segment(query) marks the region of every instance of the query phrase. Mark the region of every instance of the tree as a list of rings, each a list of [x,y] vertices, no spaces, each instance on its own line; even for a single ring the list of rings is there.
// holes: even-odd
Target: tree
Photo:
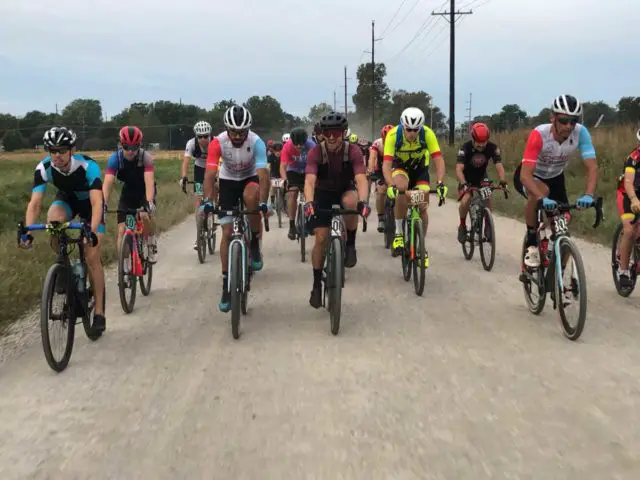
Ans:
[[[0,114],[0,137],[4,136],[5,132],[8,130],[16,127],[18,123],[18,119],[14,116],[10,114]]]
[[[551,114],[552,112],[550,108],[548,107],[544,107],[536,116],[531,118],[531,124],[535,126],[539,125],[540,124],[549,123]]]
[[[311,107],[309,111],[308,118],[311,123],[315,123],[319,121],[323,115],[331,111],[333,111],[333,107],[329,104],[325,102],[321,102],[320,104],[315,105]]]
[[[495,120],[496,124],[495,129],[499,131],[510,130],[516,129],[526,124],[528,118],[527,113],[520,108],[517,104],[508,104],[503,106],[501,111]]]
[[[583,122],[586,126],[591,127],[595,126],[600,116],[603,115],[603,123],[611,125],[616,122],[616,111],[610,106],[603,101],[597,101],[595,102],[587,102],[583,103],[583,107],[584,117]]]
[[[401,89],[392,93],[392,102],[386,112],[384,118],[392,124],[398,122],[402,112],[405,108],[414,107],[421,109],[425,115],[426,120],[426,124],[436,131],[440,131],[446,127],[445,122],[446,117],[437,106],[432,106],[432,96],[421,90],[417,92],[409,92]],[[433,116],[433,125],[431,125],[431,119]]]
[[[243,105],[252,113],[253,123],[252,129],[259,133],[268,131],[271,129],[283,129],[287,120],[284,112],[279,102],[273,97],[267,95],[262,97],[256,96],[250,97]]]
[[[6,130],[2,138],[2,144],[6,151],[13,151],[18,150],[25,147],[26,145],[24,140],[20,133],[17,129],[9,129],[11,130]]]
[[[49,113],[50,114],[35,110],[26,113],[24,117],[19,120],[20,130],[21,135],[25,138],[25,143],[30,147],[33,147],[42,143],[42,138],[46,130],[55,124],[55,114]]]
[[[640,97],[622,97],[619,101],[617,106],[618,110],[618,119],[620,123],[632,123],[637,124],[640,119]]]
[[[102,108],[99,100],[91,99],[75,99],[63,109],[62,114],[61,123],[66,126],[79,130],[84,126],[99,126],[102,122]]]
[[[389,105],[390,90],[384,79],[386,75],[386,67],[384,63],[376,63],[373,72],[373,83],[372,80],[372,64],[369,62],[358,67],[356,75],[358,86],[357,84],[356,94],[352,96],[352,100],[356,108],[356,112],[361,120],[371,115],[372,99],[374,104],[376,112],[376,120],[382,118]]]

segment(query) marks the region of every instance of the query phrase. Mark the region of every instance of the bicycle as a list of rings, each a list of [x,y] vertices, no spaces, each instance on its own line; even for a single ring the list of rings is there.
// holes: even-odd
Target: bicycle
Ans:
[[[284,204],[284,185],[285,179],[281,178],[271,178],[271,185],[275,192],[275,208],[277,216],[278,222],[278,227],[282,229],[282,215],[285,207]]]
[[[63,371],[68,365],[73,350],[76,320],[81,317],[86,336],[93,342],[102,336],[102,332],[93,328],[93,315],[95,311],[95,296],[87,271],[84,242],[91,239],[91,229],[89,224],[83,221],[77,222],[65,222],[53,221],[45,224],[36,224],[25,226],[21,221],[18,226],[18,245],[20,245],[20,237],[28,231],[45,231],[52,237],[57,237],[59,244],[58,254],[55,263],[50,266],[45,278],[41,297],[40,314],[40,326],[42,342],[45,358],[50,368],[57,372]],[[53,313],[53,294],[64,295],[64,300],[60,313]],[[59,335],[51,334],[49,327],[50,322],[55,325],[59,324],[61,331]],[[80,236],[76,238],[68,237],[68,230],[80,230]],[[77,244],[79,258],[71,261],[70,256]],[[57,349],[51,337],[66,342]],[[58,358],[54,353],[54,349],[62,356]]]
[[[304,208],[305,202],[303,190],[299,189],[297,198],[296,203],[297,203],[296,212],[295,226],[296,230],[296,238],[300,244],[301,262],[305,263],[306,251],[306,238],[308,235],[304,213]]]
[[[424,264],[426,252],[424,241],[424,228],[420,212],[420,205],[427,204],[427,195],[434,194],[438,194],[436,190],[425,191],[423,190],[408,190],[404,192],[398,192],[396,188],[397,195],[408,194],[408,208],[407,213],[402,222],[402,227],[405,246],[402,253],[401,258],[403,277],[405,281],[409,281],[413,273],[415,293],[419,296],[423,295],[425,279],[425,273],[426,269]],[[445,198],[440,198],[438,205],[440,206],[445,202]]]
[[[628,297],[635,289],[638,273],[640,270],[640,232],[634,227],[634,239],[630,254],[628,270],[630,274],[631,286],[624,289],[620,284],[618,273],[620,262],[620,258],[619,245],[622,237],[623,227],[621,222],[616,229],[613,236],[612,252],[612,261],[611,261],[613,281],[618,294],[623,297]],[[640,217],[637,213],[630,224],[635,225]]]
[[[227,209],[214,209],[209,206],[205,206],[205,210],[209,210],[213,214],[229,216],[233,217],[231,240],[229,244],[227,288],[231,298],[232,334],[234,339],[239,339],[240,313],[247,315],[248,295],[250,288],[251,278],[254,272],[251,267],[250,247],[252,235],[246,215],[253,214],[260,214],[260,209],[250,210],[243,209],[243,202],[240,198],[237,208]],[[264,214],[263,218],[265,230],[269,232],[269,225],[268,214]]]
[[[204,264],[207,253],[207,248],[210,255],[215,254],[217,231],[217,224],[215,221],[214,215],[200,208],[197,215],[196,230],[197,228],[197,238],[196,247],[199,263]],[[202,183],[191,181],[187,181],[186,184],[195,184],[196,193],[200,198],[200,207],[204,206]],[[182,189],[186,194],[186,187]]]
[[[465,240],[462,244],[462,248],[463,254],[466,260],[471,260],[474,253],[475,245],[478,244],[480,248],[480,256],[483,267],[486,271],[490,271],[494,265],[496,245],[495,226],[492,213],[488,206],[488,200],[492,195],[494,190],[502,190],[504,194],[504,198],[508,200],[508,191],[502,187],[494,187],[492,181],[482,181],[479,188],[472,186],[467,190],[472,195],[467,216],[469,223],[467,227],[467,235]],[[482,247],[488,244],[491,250],[488,255]]]
[[[343,215],[361,215],[357,210],[342,209],[340,205],[332,205],[332,209],[317,209],[316,212],[323,213],[327,213],[331,215],[330,236],[328,244],[324,249],[324,253],[325,259],[322,276],[323,290],[323,296],[322,305],[329,311],[330,317],[330,331],[334,336],[338,334],[340,326],[341,314],[341,304],[342,288],[344,288],[345,267],[344,262],[346,239],[346,227],[344,222]]]
[[[125,214],[125,227],[118,258],[118,287],[120,300],[123,311],[127,314],[132,312],[135,305],[137,286],[139,280],[141,293],[145,296],[149,296],[153,274],[153,264],[148,261],[148,247],[147,238],[144,234],[144,223],[139,214],[145,210],[144,206],[136,209],[126,208],[128,209],[117,211]],[[127,298],[127,289],[131,291],[129,300]]]
[[[547,228],[542,216],[541,200],[537,210],[537,228],[538,246],[541,262],[539,267],[529,267],[525,265],[524,260],[527,248],[525,235],[523,242],[521,261],[521,273],[518,279],[522,282],[526,302],[531,313],[539,315],[544,308],[547,292],[551,294],[554,310],[558,310],[562,331],[565,337],[573,341],[577,340],[583,331],[586,320],[587,299],[586,278],[584,266],[578,247],[570,237],[567,218],[563,214],[579,207],[575,204],[559,204],[555,210],[545,213],[550,225],[551,235],[547,239]],[[570,306],[577,299],[579,306],[578,318],[575,326],[571,325],[567,318],[566,307]],[[596,197],[592,206],[596,211],[596,217],[593,228],[598,228],[603,218],[602,197]],[[563,279],[570,256],[573,260],[575,275],[571,273],[568,285]],[[537,300],[532,299],[533,289],[537,289]]]

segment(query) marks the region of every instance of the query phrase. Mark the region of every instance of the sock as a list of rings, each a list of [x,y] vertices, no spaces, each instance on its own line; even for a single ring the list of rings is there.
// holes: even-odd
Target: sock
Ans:
[[[223,287],[223,291],[226,291],[227,289],[228,276],[228,272],[222,272]]]
[[[291,230],[295,229],[295,220],[289,220],[289,225]]]
[[[313,272],[313,279],[314,277],[313,286],[314,288],[318,288],[321,287],[322,271],[322,269],[315,269],[314,267]]]
[[[537,228],[535,227],[527,226],[527,247],[532,246],[537,246]]]
[[[402,227],[402,219],[396,219],[395,222],[395,231],[396,235],[401,235],[403,234]]]
[[[346,245],[349,246],[354,246],[355,244],[356,234],[356,230],[350,231],[352,230],[347,230],[347,238]]]
[[[384,218],[384,214],[378,214],[378,221],[382,221]]]
[[[258,245],[259,247],[259,236],[260,232],[256,232],[252,231],[251,246],[257,247]]]
[[[466,217],[461,217],[460,220],[460,226],[465,226],[466,222]]]

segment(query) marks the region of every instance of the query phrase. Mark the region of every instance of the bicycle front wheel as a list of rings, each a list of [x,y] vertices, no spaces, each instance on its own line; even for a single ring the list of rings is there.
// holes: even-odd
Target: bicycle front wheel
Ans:
[[[344,259],[341,239],[332,237],[329,254],[329,268],[328,285],[329,307],[331,332],[334,336],[338,334],[340,326],[341,314],[341,297],[343,281],[343,265]]]
[[[494,265],[495,257],[495,226],[492,214],[489,208],[484,208],[481,221],[480,222],[479,234],[480,240],[480,256],[483,267],[486,271],[490,271]]]
[[[623,288],[620,284],[618,275],[620,252],[620,244],[622,237],[623,229],[623,225],[619,224],[614,233],[611,254],[612,256],[611,261],[613,282],[618,294],[623,297],[628,297],[633,291],[635,287],[637,279],[637,272],[635,266],[638,262],[637,253],[637,249],[634,242],[631,249],[630,264],[627,268],[630,272],[631,287],[627,288]]]
[[[577,340],[583,331],[586,320],[587,308],[587,296],[586,277],[583,262],[579,251],[575,243],[569,237],[562,237],[559,241],[560,260],[561,270],[556,272],[555,283],[555,295],[563,333],[567,338],[573,341]],[[576,321],[571,323],[568,313],[569,307],[576,305],[578,309]]]
[[[403,226],[402,230],[405,244],[401,256],[401,260],[403,276],[404,280],[408,282],[411,278],[412,268],[410,254],[409,245],[407,245],[411,240],[409,233],[410,224],[405,219],[402,224]]]
[[[205,220],[206,221],[205,213],[203,213],[198,217],[197,224],[197,253],[200,264],[202,264],[205,262],[207,251],[207,236]]]
[[[469,211],[466,217],[465,222],[467,234],[465,240],[462,244],[462,248],[463,254],[466,260],[471,260],[473,256],[475,247],[475,239],[474,237],[476,232],[474,230],[475,226],[472,220],[471,216],[471,212]]]
[[[216,245],[216,236],[217,238],[216,232],[214,215],[210,213],[207,213],[205,224],[207,227],[207,235],[206,235],[208,247],[209,254],[212,255],[215,253]]]
[[[138,248],[138,255],[139,255],[143,270],[143,275],[139,277],[140,289],[143,296],[148,296],[150,292],[153,275],[153,264],[150,263],[146,254],[145,253],[145,249],[146,248],[142,247],[144,240],[142,236],[139,236],[137,240]]]
[[[75,292],[70,284],[68,268],[59,264],[55,264],[50,267],[46,275],[42,293],[40,318],[41,336],[44,354],[49,367],[58,373],[67,367],[73,350],[75,326],[74,297]],[[54,312],[53,305],[53,299],[56,294],[64,299],[59,312]]]
[[[305,263],[306,249],[305,240],[306,234],[306,230],[304,214],[301,205],[298,205],[297,213],[298,233],[300,244],[301,262]]]
[[[232,317],[231,321],[232,327],[232,334],[234,339],[239,339],[239,330],[241,310],[242,294],[242,279],[243,275],[242,250],[241,246],[237,241],[233,243],[231,251],[231,262],[229,274],[229,290],[231,302],[231,309]]]
[[[385,224],[384,237],[384,244],[386,249],[390,249],[395,235],[395,220],[392,203],[388,200],[385,200],[385,209],[384,220]]]
[[[421,218],[414,221],[413,251],[412,260],[414,288],[415,292],[418,296],[422,296],[424,291],[425,279],[425,274],[426,270],[425,265],[425,248],[423,224]]]
[[[118,285],[121,305],[125,313],[131,313],[134,307],[136,296],[137,279],[133,272],[134,270],[134,256],[132,235],[125,235],[122,240],[121,248],[119,257],[118,268]],[[127,293],[129,290],[129,296]]]
[[[520,275],[520,280],[523,284],[523,290],[525,298],[529,311],[538,316],[543,310],[546,300],[545,275],[545,271],[542,265],[536,268],[528,267],[524,264],[524,258],[527,250],[526,241],[526,234],[522,242],[521,265],[522,271]]]

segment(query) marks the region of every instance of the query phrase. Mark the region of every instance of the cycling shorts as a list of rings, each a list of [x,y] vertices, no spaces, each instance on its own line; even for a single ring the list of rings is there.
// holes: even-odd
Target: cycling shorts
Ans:
[[[398,160],[394,158],[392,162],[392,178],[398,175],[402,175],[408,178],[409,182],[408,188],[413,189],[417,187],[417,185],[430,185],[430,179],[429,168],[421,162],[420,164],[411,168],[407,163]]]
[[[620,215],[621,220],[632,220],[635,218],[635,214],[631,208],[631,201],[629,197],[623,189],[617,189],[617,195],[616,202],[619,215]],[[636,192],[636,196],[637,194],[640,192]]]
[[[340,205],[343,209],[342,198],[346,193],[354,191],[352,187],[342,192],[329,191],[316,189],[314,193],[314,199],[317,209],[331,209],[333,205]],[[324,212],[317,212],[309,221],[309,228],[312,232],[316,228],[329,228],[331,221],[331,214]]]
[[[202,194],[203,190],[203,186],[205,175],[205,168],[194,164],[194,193],[198,194]]]
[[[287,171],[287,183],[289,188],[295,187],[299,189],[303,189],[305,180],[305,174],[291,171]]]
[[[534,178],[545,184],[549,188],[548,198],[560,203],[568,203],[568,198],[565,181],[564,172],[559,175],[549,179],[543,179],[534,175]],[[515,188],[523,197],[528,198],[526,190],[520,179],[521,164],[514,173],[513,179]]]
[[[90,199],[81,200],[77,199],[74,195],[70,195],[62,191],[58,191],[51,206],[60,206],[66,211],[66,221],[70,221],[77,216],[82,220],[90,223],[92,218],[92,207]],[[97,231],[97,233],[105,233],[105,224],[103,211],[101,208],[101,221]]]
[[[259,184],[259,180],[257,175],[255,175],[242,180],[219,179],[219,189],[218,193],[220,209],[232,209],[237,207],[239,202],[243,197],[244,191],[247,185],[251,183]],[[221,224],[227,224],[232,222],[232,216],[220,215],[219,218]]]

